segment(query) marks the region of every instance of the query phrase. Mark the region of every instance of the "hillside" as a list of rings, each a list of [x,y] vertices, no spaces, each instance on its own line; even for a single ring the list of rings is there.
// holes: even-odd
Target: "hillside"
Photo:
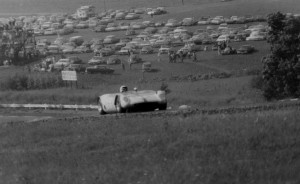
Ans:
[[[207,12],[213,12],[217,10],[216,14],[217,13],[230,14],[250,14],[253,12],[261,14],[272,12],[280,10],[286,12],[291,12],[295,13],[300,12],[300,1],[296,0],[235,0],[228,2],[222,3],[221,0],[184,0],[185,5],[182,8],[181,0],[150,0],[152,1],[144,0],[100,0],[102,1],[94,0],[1,0],[0,14],[5,15],[13,15],[43,13],[68,12],[69,13],[74,12],[80,5],[89,4],[95,5],[99,12],[105,10],[105,6],[108,9],[114,9],[136,7],[144,7],[163,6],[174,7],[179,10],[184,11],[190,11],[190,8],[194,9],[196,8],[202,11]],[[202,5],[200,6],[195,6],[196,5]]]

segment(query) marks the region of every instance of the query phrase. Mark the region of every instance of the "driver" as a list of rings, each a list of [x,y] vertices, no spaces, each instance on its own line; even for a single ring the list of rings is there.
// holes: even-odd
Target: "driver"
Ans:
[[[120,87],[120,93],[127,92],[128,91],[128,87],[124,85]]]

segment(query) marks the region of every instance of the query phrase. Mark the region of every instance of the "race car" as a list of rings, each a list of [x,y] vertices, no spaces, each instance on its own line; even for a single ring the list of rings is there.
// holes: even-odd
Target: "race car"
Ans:
[[[153,111],[157,109],[162,110],[166,110],[167,106],[166,94],[165,91],[143,90],[139,91],[137,90],[129,91],[125,90],[125,91],[118,93],[106,94],[102,95],[97,98],[98,108],[99,113],[102,115],[104,114],[121,113],[138,112]]]

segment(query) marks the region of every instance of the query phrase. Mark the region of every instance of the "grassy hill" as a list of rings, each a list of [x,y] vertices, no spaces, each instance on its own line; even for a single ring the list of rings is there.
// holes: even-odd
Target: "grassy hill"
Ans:
[[[73,183],[92,184],[97,183],[122,184],[126,183],[155,184],[214,184],[225,183],[240,184],[264,183],[280,184],[284,183],[297,184],[300,180],[299,175],[300,163],[299,154],[300,146],[299,141],[300,121],[299,110],[278,111],[228,115],[218,115],[210,116],[204,115],[157,117],[89,118],[82,118],[54,120],[45,122],[27,123],[14,123],[0,124],[0,163],[2,171],[0,176],[0,180],[4,183],[29,183],[34,184]]]
[[[205,13],[226,15],[227,14],[252,14],[257,13],[262,14],[280,10],[286,12],[300,12],[299,6],[300,2],[297,0],[235,0],[228,2],[219,2],[222,0],[184,0],[184,6],[182,6],[181,0],[112,0],[1,0],[0,14],[5,15],[18,14],[50,13],[61,12],[66,12],[70,13],[75,11],[80,5],[90,4],[95,5],[98,11],[104,11],[106,5],[106,9],[114,9],[136,7],[147,7],[166,6],[175,8],[181,12],[187,12],[195,10]]]

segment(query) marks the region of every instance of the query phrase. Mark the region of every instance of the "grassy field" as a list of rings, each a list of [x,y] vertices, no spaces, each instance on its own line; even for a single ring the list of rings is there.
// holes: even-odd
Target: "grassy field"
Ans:
[[[136,183],[181,184],[202,183],[206,184],[225,183],[243,184],[252,183],[263,184],[267,183],[280,184],[285,183],[296,184],[300,182],[299,174],[300,166],[300,144],[299,134],[300,128],[299,124],[300,118],[298,110],[287,110],[231,115],[216,115],[210,116],[202,115],[162,117],[137,117],[133,119],[124,117],[121,121],[118,117],[112,118],[83,118],[52,120],[46,122],[26,123],[14,123],[0,124],[0,159],[1,171],[0,180],[4,183],[86,183],[90,184],[95,183]]]
[[[192,82],[187,81],[185,82],[165,82],[171,91],[168,95],[168,105],[174,109],[176,109],[179,105],[186,104],[196,107],[224,106],[227,105],[244,105],[248,104],[261,103],[265,101],[262,96],[260,91],[252,89],[250,85],[251,76],[246,77],[208,80]],[[0,99],[1,103],[35,103],[66,104],[96,104],[96,97],[105,93],[112,93],[118,91],[120,84],[107,84],[104,81],[103,83],[91,88],[83,89],[60,88],[54,89],[41,90],[21,91],[17,92],[7,91],[0,92]],[[152,89],[156,90],[160,89],[162,82],[141,83],[137,82],[128,83],[128,88],[138,87],[138,89]],[[235,84],[239,83],[239,85]]]
[[[174,77],[184,78],[188,76],[194,76],[212,73],[220,73],[224,72],[228,73],[245,72],[253,70],[258,70],[262,68],[261,57],[265,55],[269,52],[269,45],[264,41],[260,42],[231,42],[232,47],[238,48],[242,45],[247,44],[252,44],[257,50],[254,54],[246,55],[218,56],[217,51],[197,52],[199,62],[193,63],[190,59],[186,59],[183,63],[168,63],[168,59],[167,55],[161,55],[161,62],[157,62],[157,58],[156,54],[144,55],[141,56],[143,60],[151,62],[154,72],[147,73],[143,74],[141,70],[142,64],[133,65],[131,71],[126,64],[126,71],[123,71],[120,65],[110,66],[115,69],[114,75],[104,75],[100,74],[90,75],[79,75],[79,89],[70,89],[64,88],[28,91],[0,91],[0,103],[50,103],[73,104],[94,104],[96,96],[104,93],[108,93],[117,91],[120,85],[127,85],[131,88],[136,87],[140,89],[159,89],[162,83],[167,83],[171,91],[168,97],[171,106],[176,106],[182,104],[189,104],[197,106],[222,104],[226,101],[231,105],[239,103],[254,103],[262,100],[261,96],[258,100],[259,92],[250,88],[250,83],[251,77],[232,78],[225,80],[216,80],[217,82],[204,82],[172,81]],[[68,36],[83,35],[86,40],[99,37],[102,38],[109,34],[115,34],[120,37],[124,37],[124,32],[120,31],[111,33],[95,33],[88,29],[86,30],[79,30],[79,32]],[[1,81],[17,73],[26,73],[26,67],[20,66],[5,68],[0,68],[0,73]],[[77,56],[87,63],[93,54],[81,54]],[[246,101],[240,98],[244,92],[248,94],[257,94],[248,96]],[[46,38],[53,41],[56,36],[48,36],[40,38]],[[188,29],[195,30],[202,26],[188,27]],[[120,56],[121,59],[127,61],[129,56]],[[203,93],[202,91],[209,91],[209,93]],[[236,85],[237,82],[242,85]],[[186,91],[191,88],[193,90]],[[198,88],[202,90],[194,90]],[[205,86],[201,85],[205,83]]]
[[[109,0],[103,0],[99,1],[95,0],[27,0],[1,0],[0,12],[1,16],[31,14],[42,14],[62,12],[70,13],[74,13],[79,6],[89,4],[95,5],[98,11],[105,11],[105,7],[108,9],[121,9],[135,7],[149,7],[166,6],[171,8],[171,10],[175,10],[173,14],[180,17],[184,15],[194,16],[205,15],[226,15],[264,14],[277,11],[299,13],[299,0],[234,0],[230,2],[222,3],[221,0],[184,0],[184,6],[182,6],[181,0]]]
[[[145,116],[139,115],[109,116],[99,117],[94,115],[98,112],[78,112],[44,113],[39,110],[28,110],[20,111],[7,109],[1,110],[0,119],[11,123],[0,123],[0,183],[11,184],[48,184],[58,183],[91,184],[95,183],[128,184],[237,184],[300,184],[300,135],[300,123],[299,109],[291,109],[261,112],[249,112],[238,114],[220,114],[212,115],[179,113],[175,115],[162,114],[158,115],[152,114]],[[252,75],[231,76],[231,78],[203,80],[184,80],[188,77],[221,72],[246,74],[248,71],[261,69],[262,65],[260,59],[270,51],[267,42],[242,42],[231,44],[237,48],[243,44],[252,44],[257,48],[257,52],[243,56],[218,56],[216,51],[198,52],[199,63],[194,63],[187,59],[184,63],[169,64],[166,56],[162,56],[162,62],[157,62],[156,55],[142,56],[143,60],[151,62],[156,72],[141,74],[141,64],[134,65],[131,70],[122,71],[121,66],[112,66],[115,70],[114,75],[79,75],[79,89],[65,87],[42,90],[14,91],[0,90],[0,103],[45,103],[68,104],[96,104],[96,97],[101,94],[115,92],[124,84],[130,88],[137,87],[141,89],[160,89],[163,82],[171,92],[167,95],[169,107],[173,110],[184,103],[193,107],[207,108],[264,103],[261,92],[251,87]],[[172,17],[181,18],[193,16],[198,17],[204,15],[228,15],[263,14],[278,11],[300,13],[299,0],[234,0],[223,4],[217,0],[185,0],[185,5],[181,6],[179,0],[106,0],[107,8],[125,8],[133,6],[146,6],[151,7],[161,5],[169,6],[170,12],[166,15],[154,17],[155,20],[165,20]],[[99,10],[103,10],[103,1],[87,0],[69,0],[1,0],[0,13],[6,15],[16,12],[20,14],[61,12],[62,11],[73,12],[82,4],[95,4]],[[28,72],[24,66],[0,67],[0,82],[4,81],[10,76]],[[82,30],[69,36],[81,34],[88,40],[94,37],[103,37],[109,33],[102,34],[94,33],[89,30]],[[29,114],[53,117],[54,119],[29,123],[24,121],[32,119]],[[92,54],[79,55],[85,63],[89,60]],[[13,123],[7,115],[19,116]],[[124,36],[124,32],[114,32],[119,36]],[[47,37],[52,40],[56,37]],[[127,60],[126,56],[121,58]]]

